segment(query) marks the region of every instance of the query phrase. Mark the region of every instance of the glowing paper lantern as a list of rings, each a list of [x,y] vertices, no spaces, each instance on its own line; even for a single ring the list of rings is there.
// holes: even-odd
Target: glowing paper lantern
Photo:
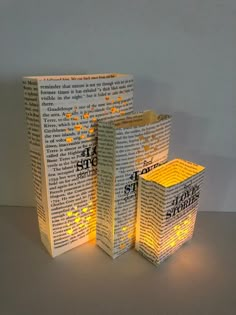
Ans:
[[[129,75],[117,74],[107,74],[37,77],[27,77],[23,78],[26,114],[34,183],[40,232],[42,241],[52,256],[56,256],[95,237],[96,209],[96,189],[97,155],[96,143],[97,135],[97,120],[106,117],[116,118],[122,116],[124,111],[128,114],[133,111],[133,77]],[[117,99],[121,94],[126,104]],[[111,111],[114,106],[117,111]]]
[[[204,167],[185,160],[175,159],[151,171],[147,174],[139,176],[139,191],[137,217],[136,240],[136,249],[149,260],[156,265],[173,253],[184,243],[192,238],[195,223],[199,200],[200,191],[204,174]]]
[[[98,197],[97,220],[97,244],[108,253],[111,257],[115,258],[129,249],[134,246],[137,202],[137,191],[138,175],[146,173],[163,163],[166,162],[168,155],[171,121],[171,117],[167,115],[158,115],[150,110],[146,112],[132,114],[112,121],[108,119],[99,122],[98,131]],[[124,101],[123,98],[118,101]]]

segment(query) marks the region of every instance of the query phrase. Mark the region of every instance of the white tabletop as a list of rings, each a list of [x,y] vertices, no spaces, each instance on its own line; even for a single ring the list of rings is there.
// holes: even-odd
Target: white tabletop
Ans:
[[[98,314],[107,315],[125,314],[188,315],[196,314],[201,315],[236,315],[236,213],[218,213],[202,212],[198,215],[195,233],[192,241],[181,248],[178,252],[168,259],[157,268],[142,257],[133,249],[114,261],[92,242],[72,250],[54,259],[49,256],[40,241],[37,221],[36,210],[32,208],[16,207],[0,207],[1,254],[0,265],[1,274],[0,289],[0,315],[16,315],[51,315]]]

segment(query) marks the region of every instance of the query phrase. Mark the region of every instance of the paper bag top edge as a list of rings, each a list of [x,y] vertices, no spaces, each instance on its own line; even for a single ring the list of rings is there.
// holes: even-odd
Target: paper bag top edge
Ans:
[[[169,188],[175,185],[180,184],[188,180],[194,176],[204,172],[205,167],[186,160],[180,159],[174,159],[154,169],[147,173],[139,176],[147,181],[163,186],[165,188]]]
[[[127,115],[122,118],[115,118],[115,119],[111,117],[99,120],[98,123],[100,125],[108,125],[114,128],[115,129],[128,129],[133,128],[140,127],[153,124],[162,121],[166,121],[171,119],[171,116],[166,114],[161,115],[163,114],[157,114],[153,111],[149,110],[150,111],[138,112],[132,113]]]
[[[31,79],[32,80],[45,81],[50,80],[54,81],[73,80],[83,80],[108,79],[116,78],[120,77],[124,77],[128,76],[132,77],[134,76],[130,74],[114,73],[102,73],[100,74],[90,74],[70,75],[62,75],[42,76],[23,76],[23,80]]]

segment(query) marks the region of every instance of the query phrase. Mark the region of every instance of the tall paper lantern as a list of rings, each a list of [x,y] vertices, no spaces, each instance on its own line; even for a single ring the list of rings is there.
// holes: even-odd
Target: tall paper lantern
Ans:
[[[108,119],[100,121],[98,127],[98,196],[97,219],[97,244],[113,258],[115,258],[126,251],[134,245],[137,202],[137,193],[138,175],[146,173],[163,163],[167,160],[168,155],[171,121],[171,117],[167,115],[158,115],[150,110],[145,112],[132,114],[112,121]]]
[[[97,120],[107,117],[113,119],[131,113],[133,109],[133,77],[129,75],[112,73],[113,74],[105,74],[63,76],[29,77],[23,78],[25,103],[33,176],[40,232],[42,241],[52,256],[56,256],[95,237],[96,209],[96,184],[97,162]]]
[[[200,193],[204,172],[204,167],[181,159],[175,159],[139,177],[139,189],[137,217],[136,249],[149,260],[156,265],[173,253],[183,244],[192,238],[198,206]]]

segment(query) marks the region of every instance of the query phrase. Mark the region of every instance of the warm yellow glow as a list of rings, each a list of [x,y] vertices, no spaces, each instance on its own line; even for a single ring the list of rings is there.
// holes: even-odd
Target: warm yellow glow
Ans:
[[[117,111],[116,107],[112,107],[111,109],[111,113],[115,113]]]
[[[76,206],[74,206],[74,210],[78,210],[78,207]]]
[[[71,118],[72,114],[71,113],[67,113],[65,116],[67,117],[65,118],[69,118],[67,119]]]
[[[73,233],[73,229],[71,228],[66,231],[66,232],[68,235],[72,235]]]
[[[125,225],[123,228],[122,226],[122,231],[126,231],[127,229],[127,227]]]
[[[90,200],[88,204],[90,206],[92,206],[93,202]]]
[[[71,143],[73,140],[73,138],[71,137],[67,137],[66,140],[67,143]]]
[[[90,115],[88,112],[86,113],[84,113],[83,117],[85,118],[83,119],[88,119]]]
[[[68,217],[70,217],[74,214],[73,213],[72,211],[68,211],[67,214]]]
[[[122,97],[120,95],[117,99],[118,102],[122,101]]]
[[[96,116],[95,118],[94,116],[92,119],[92,122],[96,122],[97,120]]]
[[[92,126],[89,130],[90,133],[93,133],[94,132],[94,128]]]
[[[144,145],[144,150],[146,151],[150,150],[150,146],[148,145]]]
[[[85,213],[86,211],[87,213],[88,208],[86,207],[81,210]]]
[[[76,131],[80,131],[82,129],[82,125],[75,125],[74,128]]]
[[[79,119],[78,115],[77,117],[76,115],[73,119],[73,120],[78,121]]]
[[[86,218],[87,221],[91,220],[91,216],[90,216]]]
[[[81,136],[80,134],[80,139],[84,139],[85,137],[85,135],[83,133]]]
[[[79,225],[80,228],[84,226],[83,222],[82,224]]]
[[[75,223],[79,223],[81,219],[78,217],[74,220]]]
[[[165,187],[170,187],[188,179],[204,170],[205,169],[203,166],[195,164],[191,162],[185,161],[180,159],[176,159],[166,163],[150,172],[144,175],[143,176],[144,179],[155,182]]]

